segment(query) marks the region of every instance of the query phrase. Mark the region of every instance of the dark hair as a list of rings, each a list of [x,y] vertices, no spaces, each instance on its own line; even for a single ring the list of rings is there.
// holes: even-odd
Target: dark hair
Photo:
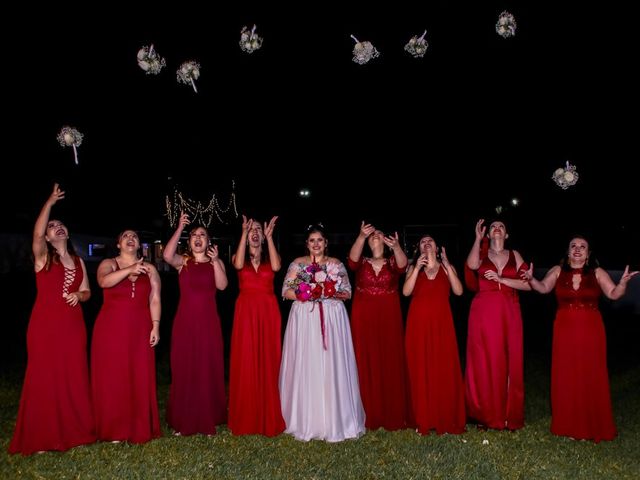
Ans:
[[[321,233],[326,239],[326,233],[324,225],[320,222],[319,222],[308,225],[306,229],[307,236],[313,233],[317,232]]]
[[[414,245],[414,250],[410,261],[409,262],[410,265],[415,265],[419,256],[421,255],[420,250],[420,244],[422,239],[426,237],[432,238],[437,247],[436,252],[436,258],[438,262],[441,262],[440,249],[438,246],[438,244],[433,235],[426,233],[420,236]]]

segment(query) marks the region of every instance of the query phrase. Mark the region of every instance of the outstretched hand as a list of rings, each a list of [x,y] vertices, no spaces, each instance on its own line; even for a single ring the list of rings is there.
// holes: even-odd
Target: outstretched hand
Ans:
[[[398,245],[399,245],[399,237],[397,232],[396,231],[394,235],[385,236],[383,239],[384,243],[392,250]]]
[[[440,257],[442,265],[448,270],[451,266],[447,256],[446,251],[444,246],[441,246]]]
[[[248,233],[251,228],[253,224],[253,219],[249,219],[244,215],[242,215],[243,222],[242,223],[242,229],[243,233]]]
[[[485,219],[479,219],[476,225],[475,230],[476,240],[481,240],[485,234],[486,230],[486,226],[483,226],[484,220]]]
[[[370,224],[366,224],[364,223],[366,222],[362,221],[360,229],[360,236],[366,239],[367,238],[375,231],[375,227]]]
[[[53,205],[59,200],[64,198],[65,194],[65,192],[60,189],[58,183],[54,183],[53,191],[49,198],[47,199],[47,203],[52,206]]]
[[[626,265],[625,269],[623,273],[619,283],[623,285],[625,287],[629,280],[635,276],[640,273],[640,271],[629,271],[629,265]]]
[[[188,214],[183,211],[181,211],[181,213],[179,221],[179,229],[183,229],[188,225],[191,223],[189,219],[189,218]]]
[[[270,241],[273,237],[276,221],[278,218],[278,216],[273,216],[269,222],[270,223],[264,222],[264,224],[263,231],[266,239]]]

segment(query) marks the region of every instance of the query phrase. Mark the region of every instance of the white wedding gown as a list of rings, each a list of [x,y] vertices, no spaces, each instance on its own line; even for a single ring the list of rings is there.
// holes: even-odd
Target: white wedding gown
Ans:
[[[316,302],[306,302],[294,301],[290,311],[284,339],[279,384],[282,412],[286,425],[286,432],[303,441],[314,439],[336,442],[351,438],[357,438],[365,432],[365,415],[360,396],[357,371],[347,311],[342,300],[324,299],[322,305],[324,316],[326,350],[323,343],[320,314],[320,305]],[[282,292],[288,288],[287,280],[292,279],[303,266],[291,263]],[[339,263],[343,277],[342,289],[351,291],[344,265]]]

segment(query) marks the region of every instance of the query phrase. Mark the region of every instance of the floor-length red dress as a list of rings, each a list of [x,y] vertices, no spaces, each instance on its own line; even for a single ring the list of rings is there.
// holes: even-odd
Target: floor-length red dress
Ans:
[[[167,422],[176,432],[184,435],[201,434],[216,434],[216,425],[226,423],[227,409],[224,374],[224,358],[222,330],[216,302],[216,287],[214,270],[210,262],[200,263],[189,261],[179,272],[180,298],[172,330],[170,359],[171,367],[171,383],[167,407]]]
[[[52,263],[48,271],[43,269],[36,273],[37,295],[27,330],[27,346],[28,360],[14,435],[9,447],[9,453],[29,454],[40,451],[56,450],[63,451],[78,445],[91,443],[96,440],[93,412],[91,407],[86,341],[86,330],[81,306],[70,307],[63,297],[63,292],[77,292],[83,278],[83,272],[80,262],[76,257],[74,269],[66,269],[62,264]],[[73,281],[65,287],[65,278],[70,279],[73,275]]]
[[[148,275],[140,275],[134,283],[126,278],[114,286],[103,290],[104,300],[94,326],[91,356],[91,380],[98,439],[109,441],[128,441],[134,443],[143,443],[161,435],[158,412],[156,391],[155,350],[149,344],[152,321],[149,307],[150,281]]]
[[[616,429],[613,418],[608,379],[605,329],[598,306],[601,290],[597,282],[594,271],[583,274],[581,269],[573,269],[569,271],[562,270],[557,280],[555,291],[558,302],[558,309],[555,319],[552,352],[551,393],[552,421],[551,426],[552,433],[577,439],[588,439],[596,441],[611,440],[616,437]],[[572,278],[574,274],[580,274],[582,278],[578,289],[574,290]]]
[[[484,426],[489,428],[514,430],[524,427],[523,335],[522,330],[522,320],[517,290],[484,278],[484,273],[488,270],[498,271],[496,267],[487,255],[482,261],[478,273],[479,290],[472,301],[469,315],[465,380],[467,416]],[[509,251],[509,258],[501,273],[502,277],[515,279],[519,276],[513,251]]]
[[[399,277],[405,270],[398,268],[394,257],[387,259],[377,275],[369,259],[362,257],[359,262],[348,261],[349,268],[356,271],[356,279],[351,314],[351,329],[358,372],[360,392],[366,416],[365,426],[369,429],[383,428],[387,430],[394,430],[406,428],[408,417],[408,400],[406,392],[406,371],[404,353],[404,339],[403,324],[398,289]]]
[[[444,270],[441,266],[434,279],[430,280],[424,272],[420,272],[416,281],[408,314],[405,341],[409,386],[412,402],[413,416],[419,433],[426,434],[433,429],[439,434],[464,432],[466,420],[465,411],[464,389],[457,342],[449,300],[450,283]]]
[[[281,356],[281,316],[274,290],[274,273],[269,263],[261,263],[257,271],[250,262],[246,262],[243,268],[238,271],[239,285],[239,295],[236,301],[231,346],[230,374],[229,415],[228,426],[234,435],[253,434],[261,434],[267,436],[274,436],[284,432],[285,425],[282,415],[278,384]]]

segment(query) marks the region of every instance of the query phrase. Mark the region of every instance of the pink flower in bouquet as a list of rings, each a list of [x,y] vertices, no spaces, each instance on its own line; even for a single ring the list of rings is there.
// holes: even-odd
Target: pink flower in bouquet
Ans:
[[[311,297],[311,288],[309,284],[305,283],[300,283],[297,288],[296,293],[296,298],[301,301],[308,301]]]

